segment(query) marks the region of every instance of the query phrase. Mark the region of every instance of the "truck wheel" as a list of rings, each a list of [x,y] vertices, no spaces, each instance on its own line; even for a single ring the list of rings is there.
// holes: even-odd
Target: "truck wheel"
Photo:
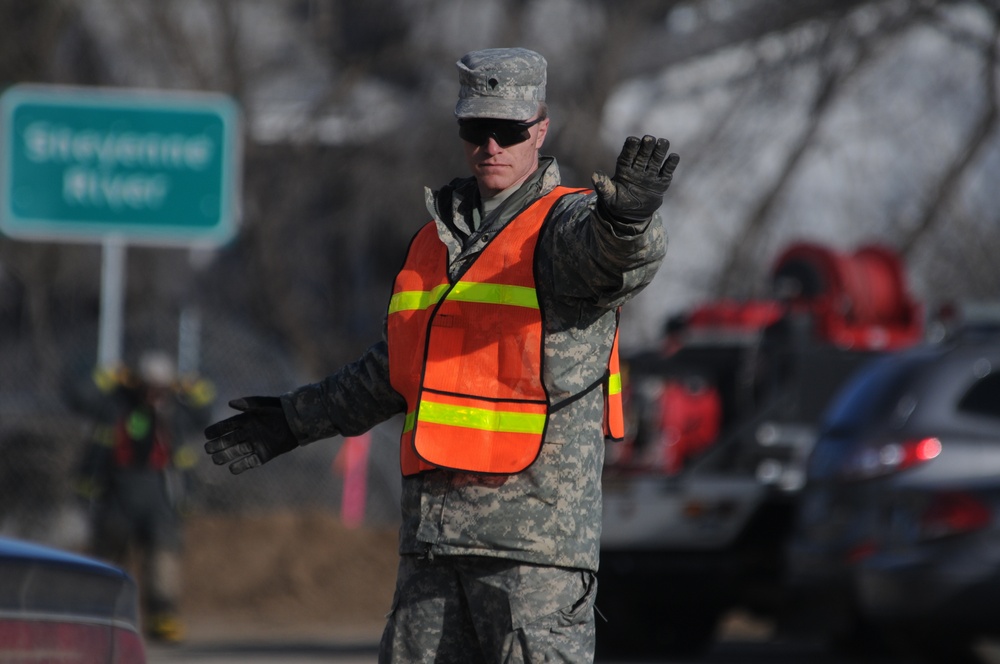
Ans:
[[[899,627],[889,630],[888,634],[894,653],[921,664],[985,664],[991,660],[982,658],[975,648],[975,635],[970,633],[954,632],[937,632],[923,625],[919,626]]]
[[[693,604],[687,607],[667,606],[661,598],[645,596],[642,592],[606,592],[599,596],[598,607],[604,618],[597,616],[597,652],[602,657],[689,657],[701,655],[709,649],[713,642],[720,613],[709,607],[699,607]]]
[[[710,648],[714,640],[719,615],[709,609],[701,610],[696,609],[684,616],[675,616],[669,625],[664,627],[665,637],[658,650],[661,655],[671,657],[691,657],[703,654]]]

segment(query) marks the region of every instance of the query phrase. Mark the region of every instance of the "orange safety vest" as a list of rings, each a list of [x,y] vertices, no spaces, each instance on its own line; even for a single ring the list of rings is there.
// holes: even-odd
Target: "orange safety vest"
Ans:
[[[616,314],[616,328],[610,357],[608,374],[604,387],[605,402],[604,417],[604,434],[606,438],[616,441],[624,441],[624,414],[622,393],[623,379],[620,371],[619,348],[618,320],[620,309]]]
[[[425,225],[412,240],[403,268],[396,277],[387,317],[390,383],[407,401],[407,411],[400,442],[401,470],[405,477],[436,468],[486,473],[516,473],[528,467],[539,454],[551,406],[542,381],[542,318],[535,289],[534,256],[541,229],[557,199],[576,190],[559,186],[518,215],[493,239],[454,284],[449,281],[447,250],[433,221]],[[616,334],[609,368],[617,374],[605,381],[610,404],[605,411],[617,413],[606,420],[606,429],[617,439],[623,436]]]

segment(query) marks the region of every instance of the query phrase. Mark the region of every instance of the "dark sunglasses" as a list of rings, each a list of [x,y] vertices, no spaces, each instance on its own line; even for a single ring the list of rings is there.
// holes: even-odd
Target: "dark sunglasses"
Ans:
[[[530,122],[490,119],[459,120],[459,136],[465,141],[478,146],[485,145],[492,137],[499,146],[504,148],[521,143],[529,139],[530,135],[529,128],[544,119],[540,117]]]

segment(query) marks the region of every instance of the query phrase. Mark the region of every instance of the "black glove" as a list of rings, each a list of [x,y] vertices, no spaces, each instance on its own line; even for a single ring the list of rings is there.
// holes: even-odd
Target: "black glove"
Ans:
[[[607,218],[629,223],[641,223],[649,220],[662,203],[663,196],[671,182],[673,172],[679,161],[679,156],[675,153],[668,154],[670,144],[668,140],[646,135],[641,140],[633,136],[627,138],[616,163],[615,175],[610,178],[602,171],[595,171],[592,180],[598,199],[598,212]]]
[[[208,440],[203,447],[217,466],[231,462],[230,471],[234,474],[239,474],[248,469],[256,467],[298,446],[298,442],[288,424],[278,397],[248,397],[229,401],[229,407],[243,412],[205,428],[205,436]]]

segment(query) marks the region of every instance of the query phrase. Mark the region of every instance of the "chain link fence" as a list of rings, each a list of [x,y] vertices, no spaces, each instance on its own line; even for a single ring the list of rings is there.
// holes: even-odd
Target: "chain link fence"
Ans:
[[[55,344],[44,346],[6,330],[0,342],[0,533],[72,548],[82,547],[87,535],[86,505],[74,491],[76,471],[94,418],[75,407],[69,395],[74,381],[88,380],[96,359],[96,320],[93,329],[86,325],[61,331]],[[174,311],[159,310],[129,318],[123,346],[123,363],[133,365],[142,351],[152,348],[190,356],[191,348],[177,348],[196,342],[199,375],[211,382],[216,394],[208,420],[213,421],[233,415],[226,402],[238,396],[280,394],[308,381],[295,368],[282,339],[265,338],[221,309],[206,308],[198,317],[197,338],[178,344],[180,315]],[[215,466],[202,450],[203,438],[195,431],[183,443],[196,452],[185,503],[188,512],[242,514],[253,511],[326,509],[339,514],[345,507],[343,461],[337,459],[345,444],[343,437],[320,441],[273,460],[266,466],[234,477],[226,467]],[[380,527],[397,525],[400,487],[398,464],[398,434],[401,421],[389,421],[371,431],[366,464],[363,525]]]

